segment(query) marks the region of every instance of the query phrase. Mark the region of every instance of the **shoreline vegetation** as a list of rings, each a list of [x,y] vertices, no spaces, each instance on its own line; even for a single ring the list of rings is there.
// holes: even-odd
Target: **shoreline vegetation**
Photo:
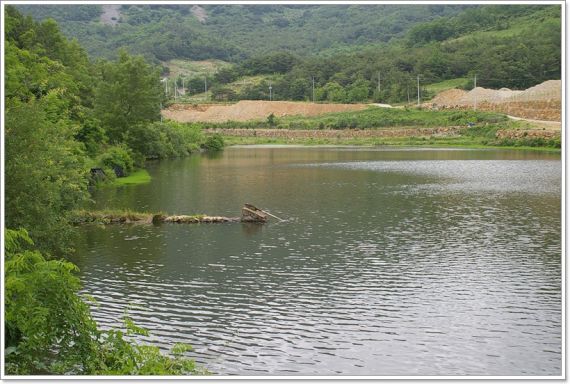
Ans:
[[[135,171],[128,176],[119,178],[117,178],[108,185],[113,186],[121,186],[132,185],[145,184],[151,182],[151,177],[147,170],[143,168]]]
[[[480,149],[508,149],[560,153],[562,149],[555,147],[523,145],[523,143],[516,143],[519,145],[495,145],[483,144],[468,140],[449,138],[396,137],[386,140],[381,140],[373,138],[300,138],[292,138],[288,139],[282,138],[248,137],[223,136],[228,147],[235,146],[276,145],[326,146],[350,146],[373,147],[381,146],[394,147],[427,147],[431,148],[444,147],[450,147]]]

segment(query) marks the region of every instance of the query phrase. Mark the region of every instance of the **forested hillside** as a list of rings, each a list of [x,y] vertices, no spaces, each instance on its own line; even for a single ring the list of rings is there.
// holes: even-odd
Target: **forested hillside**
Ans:
[[[326,50],[331,50],[358,45],[378,44],[403,36],[413,25],[440,17],[456,15],[468,7],[439,5],[411,6],[377,5],[373,6],[347,5],[318,6],[314,5],[210,5],[197,6],[187,5],[124,5],[120,7],[118,23],[113,25],[101,18],[103,10],[101,5],[68,6],[64,5],[23,5],[18,8],[37,19],[51,17],[62,24],[62,30],[67,36],[77,38],[91,55],[110,57],[118,47],[128,47],[132,52],[163,61],[175,58],[185,58],[194,60],[209,59],[221,59],[236,62],[248,57],[282,50],[294,52],[300,55],[311,55]]]
[[[183,94],[203,93],[207,82],[211,100],[268,99],[271,84],[273,100],[308,100],[338,102],[404,102],[414,98],[419,80],[422,101],[434,95],[426,85],[453,79],[464,79],[454,83],[470,89],[477,74],[477,85],[486,87],[523,89],[550,79],[559,79],[561,63],[561,21],[560,6],[554,5],[339,5],[315,6],[293,5],[126,5],[116,8],[114,20],[102,16],[102,6],[26,5],[19,8],[41,19],[50,16],[63,22],[65,34],[79,40],[93,56],[113,56],[116,48],[123,47],[164,65],[163,73],[168,74],[174,58],[177,63],[192,60],[221,59],[235,64],[216,66],[221,69],[187,75]],[[182,87],[182,79],[177,78],[178,87]]]

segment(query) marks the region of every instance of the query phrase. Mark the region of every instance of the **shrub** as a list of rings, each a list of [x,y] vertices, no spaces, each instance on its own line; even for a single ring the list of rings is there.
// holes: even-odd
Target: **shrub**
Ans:
[[[274,114],[272,112],[267,118],[267,123],[270,127],[274,127],[276,124],[276,118]]]
[[[76,276],[77,268],[73,263],[62,260],[47,260],[35,247],[26,230],[6,230],[5,235],[5,370],[10,375],[51,374],[124,375],[172,375],[209,374],[204,370],[196,367],[195,362],[182,356],[191,346],[184,344],[175,344],[168,355],[162,354],[157,346],[135,344],[128,339],[129,335],[138,334],[148,335],[148,331],[136,325],[126,313],[123,319],[126,332],[118,330],[99,331],[87,305],[78,294],[81,280]]]
[[[103,154],[99,156],[99,164],[104,168],[108,168],[115,169],[118,167],[122,169],[125,175],[127,175],[134,170],[134,161],[132,157],[132,152],[126,147],[122,145],[118,145],[109,147]]]
[[[216,133],[210,136],[208,136],[206,140],[202,146],[205,150],[212,151],[217,151],[222,150],[224,146],[224,143],[223,139],[221,135]]]

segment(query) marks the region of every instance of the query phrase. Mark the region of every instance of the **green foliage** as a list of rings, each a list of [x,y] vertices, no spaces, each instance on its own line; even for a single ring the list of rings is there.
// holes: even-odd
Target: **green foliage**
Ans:
[[[134,344],[125,339],[125,334],[120,331],[109,331],[104,341],[101,345],[101,368],[97,373],[101,375],[186,375],[199,374],[204,375],[209,373],[206,370],[198,368],[193,360],[182,357],[183,353],[190,349],[181,347],[177,344],[173,347],[172,356],[162,354],[157,346]]]
[[[26,231],[6,230],[5,267],[5,318],[6,340],[6,368],[9,373],[16,374],[45,373],[64,373],[81,369],[91,370],[93,361],[89,358],[97,353],[97,347],[94,340],[98,333],[94,322],[90,317],[88,307],[77,294],[80,286],[79,280],[74,274],[77,270],[77,266],[62,260],[46,260],[40,252],[29,249],[33,244]]]
[[[217,151],[222,150],[224,146],[224,142],[223,137],[219,134],[214,134],[212,135],[207,137],[205,143],[203,144],[203,148],[208,151]]]
[[[207,77],[213,100],[268,99],[267,84],[256,84],[239,91],[225,85],[254,74],[282,75],[274,85],[276,100],[312,100],[311,79],[315,77],[318,100],[366,101],[370,98],[379,102],[402,102],[415,95],[416,75],[421,75],[421,84],[436,83],[451,79],[478,76],[478,85],[497,88],[526,88],[546,80],[561,78],[561,14],[559,5],[510,5],[257,5],[253,6],[217,5],[203,5],[207,20],[200,23],[186,5],[143,6],[135,5],[121,7],[123,23],[113,27],[83,21],[82,29],[54,10],[55,15],[66,21],[64,28],[69,35],[78,37],[88,45],[95,56],[110,56],[114,49],[122,46],[134,53],[143,53],[157,60],[182,59],[226,59],[237,63]],[[190,94],[203,93],[204,76],[193,76],[190,80]],[[46,15],[41,6],[29,6],[25,9],[40,18]],[[421,91],[423,101],[434,93],[430,89]],[[359,78],[367,83],[367,90],[354,84]],[[381,74],[381,88],[377,89],[378,72]],[[327,95],[327,84],[334,89]]]
[[[118,145],[109,147],[100,155],[98,159],[98,163],[103,167],[112,169],[119,168],[123,170],[126,176],[134,170],[134,161],[132,157],[131,150],[124,145]]]
[[[122,142],[129,133],[129,129],[138,125],[159,120],[162,89],[159,78],[159,72],[154,68],[145,62],[141,56],[130,56],[125,51],[121,51],[117,62],[106,62],[100,63],[99,68],[101,79],[97,88],[95,98],[95,112],[103,125],[111,142],[116,143]]]
[[[276,118],[274,114],[272,112],[267,118],[267,123],[270,127],[274,127],[276,124]]]
[[[76,12],[64,10],[73,7],[34,5],[17,7],[40,20],[50,16],[60,23],[67,36],[77,38],[94,57],[113,57],[117,48],[127,48],[132,53],[143,54],[157,62],[177,58],[200,60],[214,58],[239,62],[244,59],[268,55],[278,52],[306,55],[325,50],[334,51],[353,45],[376,44],[404,36],[409,27],[417,22],[428,21],[440,16],[455,15],[467,8],[466,6],[428,5],[411,6],[405,5],[388,6],[384,5],[330,5],[326,6],[310,5],[201,5],[207,18],[202,24],[191,11],[192,5],[132,5],[121,6],[121,22],[115,26],[101,25],[94,17],[80,20]],[[91,5],[92,13],[101,12],[101,5]]]
[[[144,184],[150,182],[151,178],[149,174],[146,170],[143,169],[132,172],[129,176],[115,179],[112,184],[115,185],[133,185]]]
[[[5,230],[5,367],[8,374],[17,375],[44,374],[136,375],[174,375],[207,374],[207,371],[197,368],[194,361],[182,356],[192,347],[182,344],[174,344],[171,356],[162,354],[157,346],[137,344],[128,339],[128,335],[148,335],[148,331],[136,325],[127,312],[123,318],[127,332],[116,330],[100,332],[90,314],[88,305],[78,296],[80,282],[76,274],[78,268],[72,263],[62,260],[46,260],[40,252],[33,249],[34,245],[26,230]]]
[[[454,79],[450,79],[428,85],[424,87],[426,91],[432,94],[436,94],[443,91],[456,88],[461,89],[469,90],[473,88],[473,79],[463,78],[458,78]]]
[[[173,121],[167,121],[163,122],[156,122],[148,124],[141,124],[131,127],[125,140],[129,147],[142,159],[155,159],[170,158],[186,156],[192,152],[198,150],[204,138],[200,128],[196,126],[178,123]]]
[[[80,144],[73,140],[75,129],[63,115],[60,119],[49,112],[60,108],[58,96],[51,94],[39,101],[7,103],[5,119],[5,158],[6,162],[5,173],[6,190],[5,195],[5,211],[6,227],[25,227],[29,229],[32,237],[41,250],[51,253],[67,252],[73,233],[67,222],[67,213],[87,200],[87,186],[88,182],[85,161]]]

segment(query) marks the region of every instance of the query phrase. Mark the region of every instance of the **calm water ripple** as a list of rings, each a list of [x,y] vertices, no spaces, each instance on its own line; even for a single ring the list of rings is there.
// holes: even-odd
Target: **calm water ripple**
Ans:
[[[140,210],[236,215],[245,201],[267,208],[288,221],[261,226],[240,224],[83,227],[77,258],[85,288],[102,305],[93,308],[95,318],[103,328],[122,327],[120,320],[126,309],[138,325],[148,328],[152,335],[139,338],[167,349],[177,342],[191,343],[195,349],[188,354],[217,374],[266,375],[560,375],[561,371],[561,226],[560,222],[561,164],[559,155],[504,151],[368,150],[344,148],[229,148],[219,157],[199,157],[158,163],[151,170],[153,182],[148,185],[96,192],[96,207],[119,207]]]

